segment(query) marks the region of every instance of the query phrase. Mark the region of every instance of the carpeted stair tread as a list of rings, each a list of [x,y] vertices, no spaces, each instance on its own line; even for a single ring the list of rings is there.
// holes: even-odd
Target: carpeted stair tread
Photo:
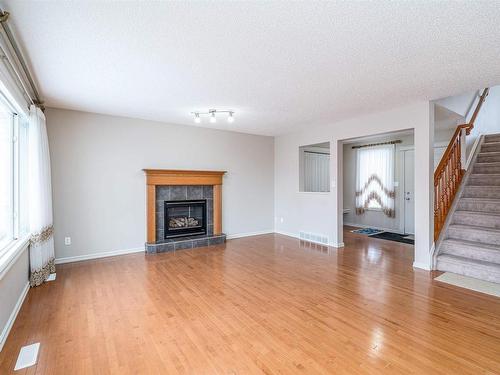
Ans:
[[[500,156],[500,151],[483,151],[485,152],[480,152],[478,155],[478,157],[485,156]]]
[[[489,189],[491,190],[496,189],[500,189],[500,185],[467,185],[466,188],[470,188],[468,187],[475,188]]]
[[[500,142],[489,142],[487,143],[483,143],[481,146],[481,152],[485,152],[500,151]]]
[[[463,240],[451,239],[445,239],[442,244],[446,243],[452,245],[459,246],[464,245],[475,248],[479,248],[488,250],[493,251],[500,252],[500,246],[495,245],[491,244],[486,244],[474,241]]]
[[[460,262],[469,261],[473,264],[477,266],[493,266],[493,268],[497,268],[500,272],[500,265],[493,264],[490,262],[478,260],[474,260],[469,258],[448,254],[442,254],[437,258],[448,259],[454,261]]]
[[[496,203],[500,204],[500,199],[490,198],[485,198],[467,197],[463,197],[459,199],[461,200],[459,201],[467,202],[471,201],[471,202],[490,203]]]
[[[493,263],[500,264],[500,246],[489,244],[485,244],[474,241],[451,239],[447,239],[442,242],[441,248],[442,254],[449,254],[462,257],[467,258],[491,262]]]
[[[482,230],[494,233],[498,233],[500,236],[500,229],[490,228],[485,227],[481,226],[468,225],[458,224],[450,224],[449,228],[458,229],[465,231],[472,231],[470,230],[482,231]]]
[[[487,228],[495,228],[500,229],[500,212],[490,212],[467,210],[457,210],[454,214],[452,220],[452,224],[473,225],[479,226]]]
[[[464,210],[456,210],[455,213],[460,215],[461,214],[467,214],[481,216],[492,216],[497,217],[500,221],[500,213],[493,213],[495,212],[490,213],[482,211]]]
[[[473,168],[473,173],[476,174],[487,174],[491,176],[491,175],[498,174],[500,173],[500,162],[496,161],[494,162],[476,162]]]
[[[477,158],[477,162],[495,162],[500,161],[500,152],[481,152],[483,153],[479,153]]]
[[[489,167],[496,166],[500,166],[500,162],[477,162],[476,161],[475,166]]]
[[[452,272],[492,282],[500,283],[500,264],[479,260],[448,254],[440,254],[437,259],[437,270]]]
[[[494,134],[486,134],[485,136],[485,140],[487,141],[491,139],[499,139],[500,141],[500,133],[496,133]]]
[[[485,244],[488,244],[500,246],[500,229],[492,228],[481,226],[458,224],[450,224],[446,233],[446,239],[466,240],[473,241]]]
[[[471,175],[471,176],[478,177],[483,177],[483,176],[488,178],[495,177],[499,177],[500,179],[500,173],[492,174],[476,173],[473,172]]]
[[[500,174],[498,173],[477,173],[477,172],[473,170],[466,183],[469,186],[496,186],[500,185]]]
[[[500,213],[500,199],[496,198],[486,197],[488,198],[474,197],[463,197],[459,199],[457,207],[458,210],[473,211],[479,212],[496,213]]]
[[[462,198],[477,198],[496,199],[500,199],[500,185],[481,185],[479,186],[475,185],[466,185],[463,191]]]
[[[489,140],[491,141],[486,141],[481,145],[484,146],[489,146],[493,147],[494,146],[498,146],[500,149],[500,141],[496,140]]]

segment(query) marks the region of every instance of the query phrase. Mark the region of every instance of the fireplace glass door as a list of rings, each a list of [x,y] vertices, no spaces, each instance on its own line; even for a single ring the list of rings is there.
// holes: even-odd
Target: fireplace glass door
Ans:
[[[206,200],[184,200],[182,201],[165,201],[165,211],[164,215],[165,221],[165,229],[164,231],[166,239],[193,235],[203,235],[207,233],[207,225],[206,220],[207,212]]]

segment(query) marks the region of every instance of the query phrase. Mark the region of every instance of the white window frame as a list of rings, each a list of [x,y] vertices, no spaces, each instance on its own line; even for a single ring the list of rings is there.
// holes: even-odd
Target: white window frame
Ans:
[[[19,116],[9,103],[4,97],[0,95],[0,100],[1,104],[7,107],[11,112],[12,119],[11,117],[12,165],[12,172],[11,179],[12,187],[11,194],[12,206],[11,204],[12,214],[11,216],[12,220],[11,224],[12,226],[12,239],[0,248],[0,259],[12,248],[19,239],[21,234],[20,227],[20,217],[19,213],[20,201],[20,173],[19,169],[20,165],[20,151],[19,140],[20,130],[19,132],[20,125]]]

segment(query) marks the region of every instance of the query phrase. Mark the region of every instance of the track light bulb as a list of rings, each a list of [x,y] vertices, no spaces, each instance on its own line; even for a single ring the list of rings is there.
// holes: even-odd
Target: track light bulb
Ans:
[[[216,117],[215,112],[212,112],[210,118],[210,123],[216,123]]]
[[[233,123],[234,121],[234,119],[233,112],[229,112],[228,118],[227,119],[228,123]]]
[[[200,122],[201,124],[201,119],[198,113],[195,113],[195,115],[194,122],[199,124]]]

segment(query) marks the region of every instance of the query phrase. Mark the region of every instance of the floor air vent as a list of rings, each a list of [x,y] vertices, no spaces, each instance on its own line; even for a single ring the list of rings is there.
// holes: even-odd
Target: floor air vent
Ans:
[[[302,232],[299,232],[299,238],[302,240],[321,244],[326,245],[328,245],[329,240],[327,236],[312,233],[304,232],[300,231]]]

